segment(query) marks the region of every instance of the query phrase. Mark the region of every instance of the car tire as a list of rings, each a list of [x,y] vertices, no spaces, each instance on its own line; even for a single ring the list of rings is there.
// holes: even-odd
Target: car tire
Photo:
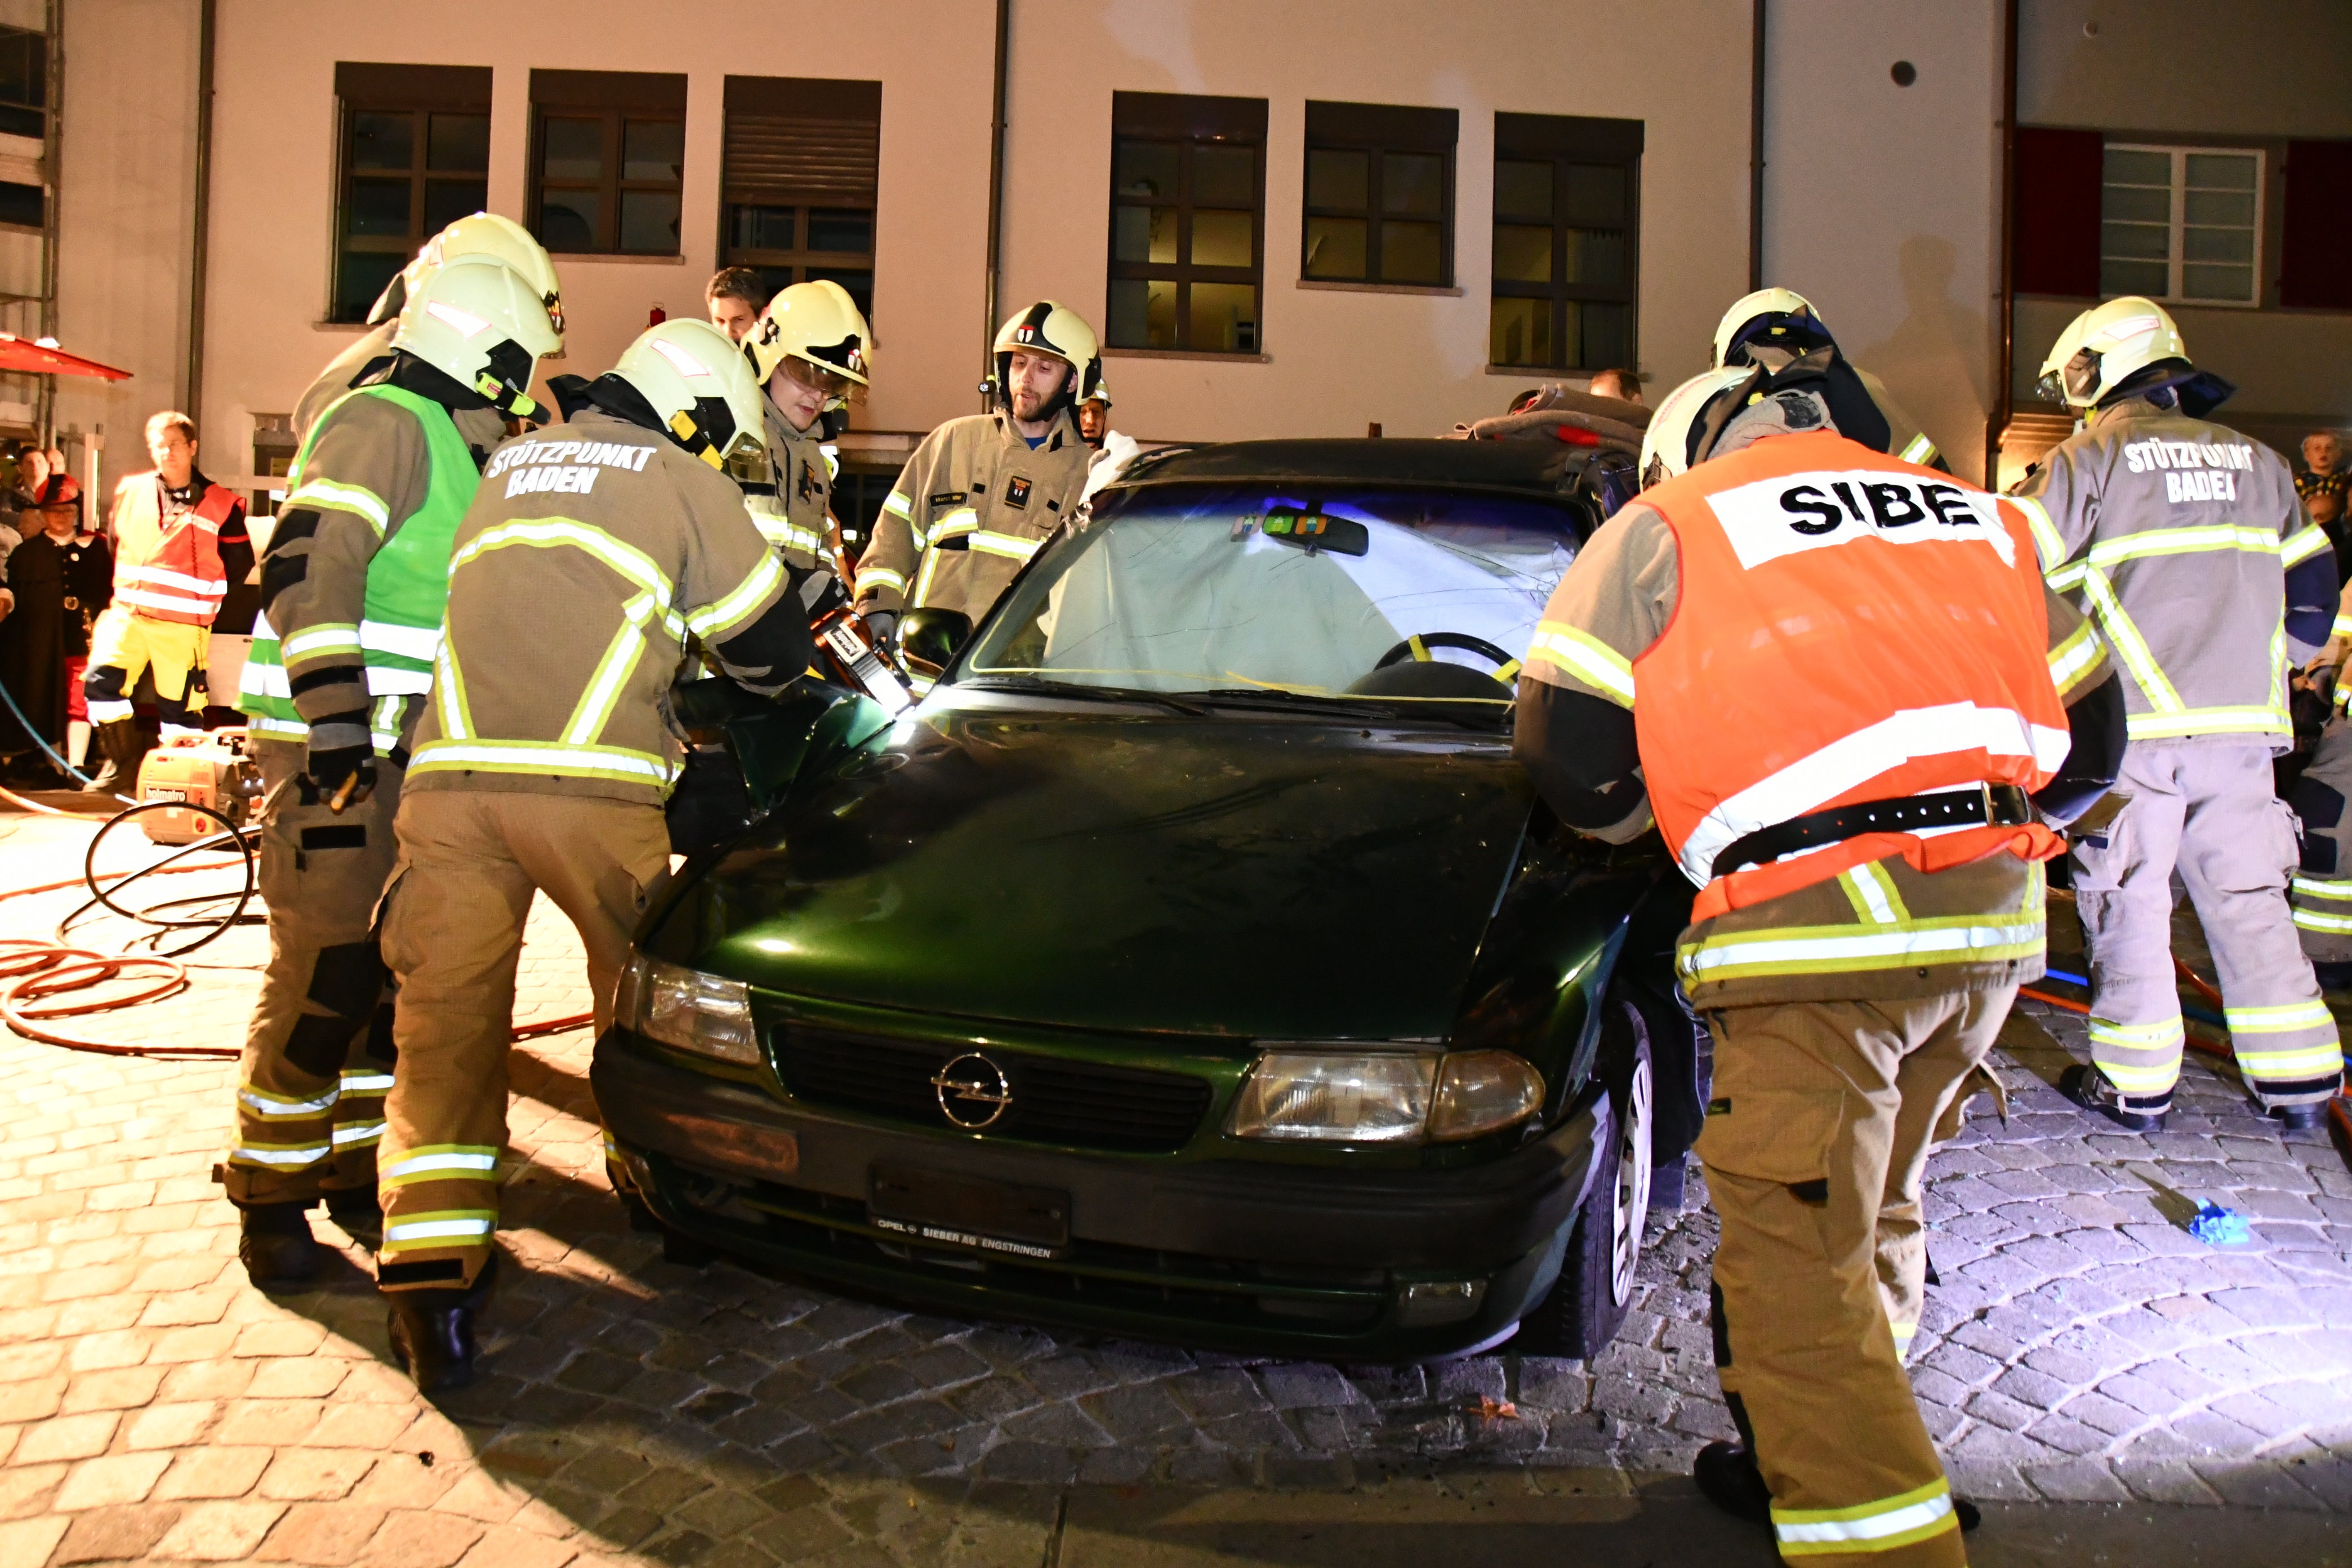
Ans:
[[[1606,1152],[1572,1224],[1559,1279],[1550,1292],[1523,1318],[1514,1348],[1521,1353],[1565,1357],[1590,1362],[1606,1347],[1622,1322],[1631,1304],[1650,1196],[1655,1091],[1649,1040],[1638,1012],[1616,1003],[1604,1037],[1602,1079],[1609,1091],[1607,1112],[1596,1131]]]

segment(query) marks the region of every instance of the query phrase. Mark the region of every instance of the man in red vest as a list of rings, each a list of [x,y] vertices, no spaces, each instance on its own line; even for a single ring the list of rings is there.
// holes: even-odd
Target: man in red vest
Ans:
[[[1831,416],[1825,351],[1782,366],[1716,370],[1670,395],[1649,426],[1642,462],[1650,486],[1594,535],[1560,583],[1535,635],[1519,694],[1515,748],[1552,809],[1572,828],[1623,842],[1655,824],[1699,895],[1676,952],[1682,984],[1715,1035],[1715,1080],[1699,1152],[1723,1229],[1713,1268],[1717,1364],[1741,1440],[1700,1454],[1696,1479],[1717,1505],[1773,1527],[1784,1557],[1845,1568],[1961,1565],[1972,1509],[1952,1496],[1903,1368],[1926,1286],[1920,1182],[1934,1141],[1950,1136],[2018,985],[2043,973],[2043,861],[2063,848],[2047,822],[2070,820],[2107,787],[2123,751],[2122,699],[2095,634],[2042,583],[2026,519],[1993,495],[1841,436]]]
[[[83,691],[105,766],[86,789],[96,792],[131,787],[142,751],[131,696],[142,672],[151,670],[165,728],[200,729],[209,628],[221,609],[230,582],[243,583],[254,562],[242,500],[195,470],[195,427],[186,415],[168,410],[151,416],[144,432],[155,469],[124,478],[116,488],[112,518],[116,556],[113,601],[95,627]]]

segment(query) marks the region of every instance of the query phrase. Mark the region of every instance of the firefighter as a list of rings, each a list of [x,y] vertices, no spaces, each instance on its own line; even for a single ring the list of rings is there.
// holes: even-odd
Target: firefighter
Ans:
[[[1714,365],[1719,369],[1753,363],[1775,371],[1801,355],[1827,348],[1832,357],[1828,399],[1842,433],[1877,450],[1948,472],[1949,468],[1936,446],[1875,376],[1848,363],[1811,302],[1791,290],[1774,287],[1743,296],[1721,317],[1714,342]]]
[[[1654,822],[1699,894],[1676,951],[1682,985],[1715,1037],[1713,1098],[1697,1147],[1723,1228],[1714,1264],[1716,1359],[1741,1441],[1703,1450],[1696,1477],[1718,1506],[1774,1528],[1784,1557],[1831,1565],[1959,1564],[1969,1509],[1952,1497],[1902,1365],[1925,1289],[1919,1184],[1932,1142],[1950,1136],[2018,985],[2042,973],[2043,860],[2062,849],[2045,820],[2066,820],[2103,792],[2122,748],[2122,699],[2094,632],[2039,579],[2027,520],[1996,497],[1843,436],[1833,420],[1833,359],[1824,347],[1769,373],[1759,365],[1709,373],[1668,398],[1648,428],[1644,464],[1662,480],[1617,512],[1576,558],[1540,620],[1519,689],[1515,749],[1553,811],[1577,830],[1621,842]]]
[[[305,438],[321,413],[353,384],[361,374],[387,355],[405,298],[439,267],[458,255],[485,255],[500,261],[519,274],[542,299],[552,326],[560,335],[564,326],[559,282],[548,253],[523,226],[501,216],[478,213],[457,219],[433,237],[385,288],[364,319],[372,329],[334,358],[298,400],[293,419],[297,441]],[[483,455],[506,437],[505,415],[494,408],[450,409],[469,447]]]
[[[2081,599],[2125,668],[2130,742],[2117,792],[2126,803],[2113,822],[2074,847],[2072,879],[2091,962],[2090,1064],[2069,1070],[2060,1088],[2081,1105],[2137,1131],[2162,1128],[2179,1074],[2184,1035],[2171,952],[2172,874],[2185,881],[2218,968],[2237,1066],[2256,1105],[2286,1129],[2313,1127],[2342,1080],[2342,1046],[2291,919],[2286,888],[2299,857],[2293,812],[2276,797],[2271,758],[2293,747],[2288,661],[2308,658],[2327,641],[2338,589],[2331,545],[2302,510],[2286,461],[2261,444],[2203,417],[2235,389],[2191,363],[2174,321],[2152,300],[2126,296],[2082,313],[2060,336],[2042,368],[2044,395],[2082,411],[2086,424],[2050,453],[2020,490],[2051,584]]]
[[[127,477],[116,487],[111,526],[116,548],[113,598],[93,629],[82,691],[104,766],[84,788],[89,794],[133,787],[142,750],[131,695],[143,671],[152,673],[165,733],[202,731],[209,630],[233,582],[242,583],[254,564],[244,505],[236,494],[209,480],[194,467],[197,447],[193,420],[170,410],[150,417],[143,433],[154,469]]]
[[[237,1098],[237,1137],[221,1175],[242,1216],[241,1258],[257,1286],[296,1285],[320,1262],[306,1214],[321,1196],[344,1231],[364,1241],[377,1230],[374,1156],[391,1072],[390,1018],[371,914],[394,860],[392,822],[439,640],[452,539],[480,479],[456,416],[486,408],[521,417],[537,410],[527,393],[536,361],[562,344],[537,283],[488,256],[467,256],[438,267],[408,294],[386,355],[320,417],[299,452],[261,570],[262,606],[240,694],[265,785],[258,886],[267,904],[272,951],[247,1042]]]
[[[866,357],[871,331],[846,289],[829,279],[791,285],[771,299],[744,341],[755,374],[765,389],[761,402],[768,482],[746,485],[747,504],[756,524],[790,565],[805,572],[829,554],[827,530],[829,490],[836,468],[824,443],[845,416],[846,402],[869,385]]]
[[[878,637],[888,638],[902,609],[933,607],[961,612],[977,624],[1029,558],[1076,507],[1094,452],[1079,433],[1074,410],[1094,394],[1102,379],[1097,335],[1073,310],[1045,300],[1004,322],[994,342],[996,413],[953,419],[931,431],[909,459],[884,506],[857,569],[856,605]]]
[[[396,1073],[380,1163],[385,1221],[377,1279],[388,1300],[391,1342],[422,1391],[459,1386],[472,1376],[474,1314],[493,1289],[499,1160],[506,1142],[507,1063],[518,953],[533,890],[543,891],[581,931],[599,1032],[609,1026],[631,930],[670,853],[662,804],[678,777],[684,751],[664,721],[666,699],[690,633],[730,678],[766,695],[804,669],[814,648],[793,575],[765,543],[722,466],[762,443],[760,387],[740,349],[709,322],[677,319],[651,328],[596,382],[564,376],[552,384],[568,418],[560,437],[515,438],[494,452],[451,556],[446,635],[396,825],[400,858],[383,898],[383,950],[398,984]]]
[[[1098,379],[1093,395],[1081,404],[1076,413],[1081,435],[1091,449],[1087,475],[1079,499],[1089,500],[1097,491],[1116,482],[1142,450],[1135,438],[1110,427],[1112,399],[1106,383]]]

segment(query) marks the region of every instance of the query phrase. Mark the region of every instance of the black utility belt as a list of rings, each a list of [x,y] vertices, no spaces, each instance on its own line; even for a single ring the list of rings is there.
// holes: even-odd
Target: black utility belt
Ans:
[[[1983,784],[1972,787],[1918,795],[1855,803],[1802,816],[1743,836],[1717,855],[1710,875],[1720,878],[1748,865],[1767,864],[1796,851],[1820,847],[1874,832],[1916,832],[1924,828],[1976,826],[2023,826],[2034,820],[2033,807],[2024,789],[2010,784]]]

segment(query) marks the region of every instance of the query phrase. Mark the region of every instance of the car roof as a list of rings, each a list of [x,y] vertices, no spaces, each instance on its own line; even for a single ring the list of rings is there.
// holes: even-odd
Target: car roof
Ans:
[[[1503,491],[1554,500],[1570,492],[1590,452],[1552,440],[1479,440],[1433,438],[1326,438],[1322,439],[1267,439],[1159,448],[1137,458],[1117,482],[1118,486],[1235,481],[1314,481]]]

